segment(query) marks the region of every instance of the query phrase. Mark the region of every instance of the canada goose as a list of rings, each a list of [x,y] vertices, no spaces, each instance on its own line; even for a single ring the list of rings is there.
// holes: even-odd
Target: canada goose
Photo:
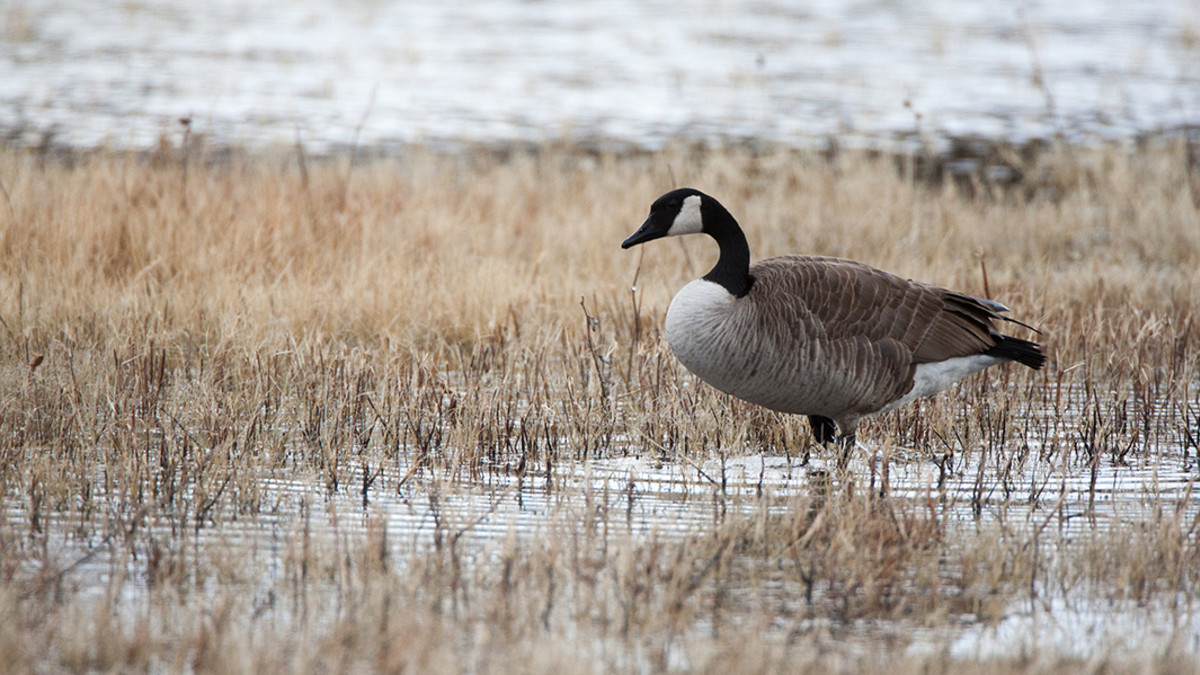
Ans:
[[[716,265],[703,277],[687,284],[672,299],[665,320],[666,339],[673,353],[692,372],[717,389],[772,410],[807,415],[818,443],[832,442],[836,426],[847,449],[854,445],[856,426],[865,415],[888,411],[921,397],[931,396],[953,383],[990,366],[1015,360],[1036,370],[1043,367],[1046,357],[1037,343],[999,333],[994,321],[1020,322],[999,315],[1010,310],[996,302],[902,278],[854,261],[828,257],[793,255],[765,259],[751,265],[748,243],[736,220],[717,200],[694,189],[681,187],[656,199],[644,224],[621,245],[625,249],[657,238],[702,233],[715,239],[721,251]]]

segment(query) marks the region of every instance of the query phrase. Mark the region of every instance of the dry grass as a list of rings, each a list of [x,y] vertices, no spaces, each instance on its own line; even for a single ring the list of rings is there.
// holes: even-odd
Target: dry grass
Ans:
[[[18,150],[0,151],[0,609],[0,669],[223,671],[464,670],[935,671],[1182,672],[1195,667],[1195,645],[1087,658],[1041,651],[982,661],[904,652],[916,633],[1001,621],[1018,604],[1086,596],[1176,608],[1176,621],[1197,608],[1198,514],[1189,489],[1151,493],[1134,517],[1064,497],[1067,482],[1095,495],[1097,477],[1128,466],[1194,473],[1200,425],[1196,312],[1200,282],[1200,214],[1190,190],[1188,148],[1166,141],[1135,149],[1057,149],[1024,161],[1017,186],[917,182],[885,157],[684,149],[619,157],[567,147],[444,155],[425,150],[358,164],[281,155],[186,158],[166,145],[153,158],[100,154],[57,160]],[[1000,299],[1044,333],[1052,363],[1040,374],[1010,368],[978,376],[950,394],[869,422],[859,438],[935,458],[971,490],[894,497],[883,468],[816,480],[808,490],[735,503],[719,477],[698,491],[715,505],[713,526],[686,537],[637,535],[619,526],[636,492],[568,497],[533,531],[473,541],[479,517],[453,508],[462,493],[496,481],[538,479],[547,495],[573,495],[561,468],[582,460],[633,454],[686,465],[747,453],[819,454],[802,423],[753,409],[693,383],[663,347],[658,330],[671,293],[716,258],[708,241],[669,242],[625,253],[617,245],[640,222],[650,201],[677,182],[717,195],[744,224],[756,257],[799,251],[850,257],[905,275]],[[398,541],[379,502],[399,494],[434,515],[426,538]],[[280,491],[267,478],[319,491]]]

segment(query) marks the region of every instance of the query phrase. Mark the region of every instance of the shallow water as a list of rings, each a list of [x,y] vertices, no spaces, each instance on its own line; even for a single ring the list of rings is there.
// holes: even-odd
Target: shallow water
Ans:
[[[167,541],[190,536],[189,551],[247,555],[269,575],[281,574],[299,532],[316,547],[363,539],[371,528],[385,530],[389,554],[399,565],[452,539],[467,559],[492,556],[514,538],[533,543],[589,530],[614,541],[680,541],[702,535],[726,519],[795,509],[795,499],[842,480],[854,480],[859,489],[881,489],[884,453],[860,446],[844,475],[819,458],[807,462],[771,454],[753,454],[695,462],[630,457],[558,464],[549,477],[532,470],[521,476],[502,469],[451,478],[423,470],[401,481],[403,458],[363,496],[352,487],[330,495],[319,480],[264,478],[260,511],[238,516],[228,513],[187,535],[168,522],[148,523],[151,537]],[[887,487],[891,498],[933,508],[947,528],[1001,528],[1009,532],[1044,528],[1047,540],[1066,541],[1152,520],[1152,514],[1183,509],[1184,523],[1200,518],[1200,505],[1191,496],[1196,474],[1179,453],[1167,452],[1119,466],[1103,461],[1095,469],[1029,460],[1007,477],[1005,490],[994,466],[979,466],[983,453],[959,461],[950,474],[915,452],[897,449],[889,453]],[[1107,599],[1114,589],[1064,593],[1049,585],[1035,599],[1016,602],[997,623],[961,617],[942,628],[901,627],[882,620],[852,627],[850,649],[869,649],[876,637],[892,635],[912,654],[948,653],[958,657],[996,657],[1047,650],[1064,655],[1131,654],[1150,648],[1200,653],[1200,609],[1184,597],[1145,604]],[[118,541],[79,535],[69,515],[58,522],[48,521],[50,559],[64,567],[63,581],[83,598],[103,599],[118,588],[115,605],[137,612],[152,583],[146,573],[147,549],[130,557]],[[766,597],[780,607],[796,607],[804,593],[793,581],[772,581],[768,574],[756,589],[726,588],[732,607],[756,606]],[[2,509],[7,529],[28,527],[25,503],[13,498]],[[804,630],[829,630],[815,623]]]
[[[237,2],[8,0],[0,11],[0,133],[23,143],[88,147],[106,143],[124,147],[150,147],[163,132],[178,140],[183,116],[214,141],[258,147],[301,140],[313,151],[428,141],[537,141],[567,137],[654,148],[671,137],[753,139],[803,146],[836,134],[841,142],[872,142],[920,132],[934,138],[975,134],[1020,140],[1062,132],[1073,137],[1120,136],[1200,122],[1200,5],[1187,0],[1141,3],[1094,0],[1072,3],[918,2],[827,0],[801,5],[773,2],[590,0],[568,3],[498,0],[471,3],[304,0],[258,3]]]

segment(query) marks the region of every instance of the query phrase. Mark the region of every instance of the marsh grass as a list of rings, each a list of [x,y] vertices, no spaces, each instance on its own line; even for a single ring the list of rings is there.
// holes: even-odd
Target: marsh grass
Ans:
[[[1166,139],[1140,147],[1009,153],[1021,182],[993,185],[983,174],[928,182],[883,156],[682,148],[618,156],[566,146],[443,154],[427,149],[359,162],[293,153],[210,156],[193,136],[183,151],[166,141],[152,157],[104,153],[55,158],[7,148],[0,158],[0,505],[0,653],[0,669],[221,671],[476,670],[925,671],[1181,672],[1195,666],[1194,644],[1082,657],[1045,650],[986,660],[906,651],[919,633],[998,623],[1015,610],[1079,596],[1143,606],[1166,603],[1184,630],[1197,606],[1198,513],[1186,475],[1196,474],[1200,405],[1195,289],[1200,287],[1200,217],[1192,197],[1190,147]],[[800,421],[753,408],[697,384],[663,347],[659,326],[672,293],[716,258],[706,241],[672,241],[626,253],[617,248],[656,196],[678,182],[717,194],[746,227],[756,257],[800,251],[850,257],[908,276],[995,298],[1040,330],[1051,360],[1044,372],[995,368],[938,397],[868,422],[859,433],[869,446],[851,475],[810,469],[827,456]],[[625,456],[697,470],[685,496],[712,505],[711,525],[682,535],[638,534],[628,524],[634,506],[653,499],[635,480],[601,489],[571,478],[581,465]],[[785,456],[811,478],[801,490],[733,489],[726,462],[759,453]],[[553,508],[539,526],[481,540],[475,533],[536,490]],[[1161,471],[1176,481],[1159,491],[1152,482],[1133,511],[1105,509],[1104,478],[1128,474],[1138,482]],[[431,515],[419,535],[394,528],[384,503],[397,500]],[[896,482],[905,468],[934,466],[939,478],[919,491]],[[482,488],[484,506],[457,506]]]

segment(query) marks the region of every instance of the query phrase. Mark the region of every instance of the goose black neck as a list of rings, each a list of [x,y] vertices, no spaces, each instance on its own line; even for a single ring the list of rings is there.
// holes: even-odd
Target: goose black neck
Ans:
[[[749,247],[743,232],[734,218],[721,205],[713,203],[710,212],[704,213],[705,230],[718,244],[721,253],[716,264],[702,279],[719,284],[736,297],[743,297],[749,292],[755,279],[749,274],[750,254]]]

